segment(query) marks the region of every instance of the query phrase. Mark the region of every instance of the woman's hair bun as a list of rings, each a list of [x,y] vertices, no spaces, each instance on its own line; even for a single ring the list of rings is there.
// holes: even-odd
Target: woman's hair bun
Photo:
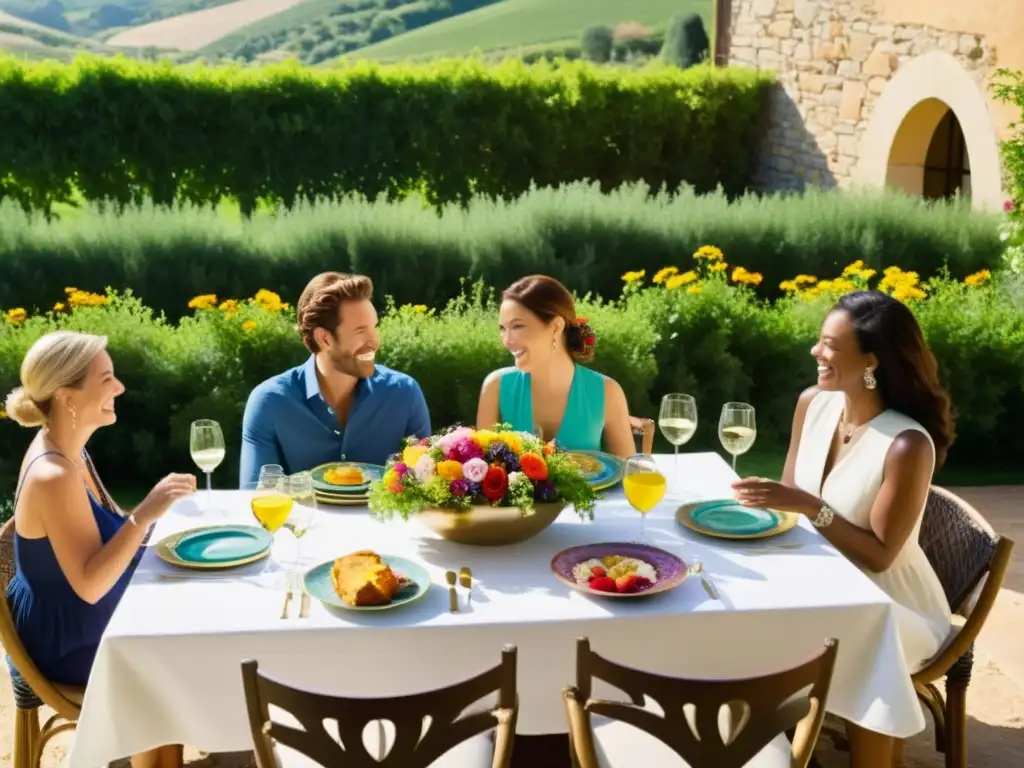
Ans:
[[[596,340],[595,334],[590,326],[587,318],[577,318],[576,322],[567,326],[564,332],[568,351],[573,358],[578,361],[586,361],[592,359]]]
[[[23,427],[38,427],[46,424],[46,418],[43,412],[24,387],[18,386],[6,397],[5,409],[8,417]]]

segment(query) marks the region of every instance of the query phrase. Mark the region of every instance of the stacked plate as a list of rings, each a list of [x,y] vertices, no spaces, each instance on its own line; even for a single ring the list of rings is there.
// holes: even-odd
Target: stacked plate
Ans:
[[[271,549],[273,538],[269,532],[258,526],[236,525],[215,525],[195,528],[167,536],[157,543],[156,552],[163,560],[179,567],[197,569],[224,569],[253,563],[267,556]]]
[[[796,526],[799,518],[796,514],[768,509],[749,508],[732,499],[720,499],[709,501],[687,504],[679,508],[676,514],[677,521],[687,528],[712,537],[730,539],[756,539],[774,536],[785,532]]]
[[[355,462],[333,462],[314,468],[311,472],[315,497],[319,503],[336,506],[365,506],[368,502],[369,487],[371,482],[381,479],[385,471],[384,466]],[[331,483],[332,474],[343,469],[357,469],[361,474],[363,482],[350,484]]]
[[[567,457],[576,464],[584,478],[594,490],[601,490],[612,487],[621,481],[624,473],[625,463],[616,456],[605,452],[585,450],[567,451]]]

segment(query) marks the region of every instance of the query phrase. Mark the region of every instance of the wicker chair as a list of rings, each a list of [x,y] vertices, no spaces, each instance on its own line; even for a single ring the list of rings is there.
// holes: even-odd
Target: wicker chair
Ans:
[[[46,679],[31,660],[16,632],[6,600],[0,597],[0,639],[7,654],[16,708],[13,756],[13,768],[38,768],[44,748],[53,736],[76,727],[85,688],[56,684]],[[12,517],[0,529],[0,575],[4,593],[15,572],[14,545],[14,521]],[[39,710],[44,704],[55,712],[40,727]]]
[[[946,768],[967,768],[966,719],[966,695],[972,672],[974,643],[990,612],[1003,582],[1014,544],[1013,540],[997,535],[980,513],[958,496],[938,486],[931,486],[920,534],[920,543],[939,578],[953,612],[965,618],[965,623],[953,640],[912,677],[918,696],[932,714],[935,724],[937,750],[944,753]],[[933,683],[943,675],[946,679],[945,698]]]
[[[640,417],[631,416],[630,419],[632,431],[635,436],[642,436],[641,453],[650,455],[653,450],[655,431],[655,423],[652,419]]]

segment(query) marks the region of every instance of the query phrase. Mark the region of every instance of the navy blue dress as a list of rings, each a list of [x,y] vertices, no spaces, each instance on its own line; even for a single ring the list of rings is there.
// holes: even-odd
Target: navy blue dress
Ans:
[[[14,543],[16,572],[7,589],[6,596],[16,630],[27,652],[43,675],[52,682],[78,686],[86,686],[102,635],[131,578],[142,552],[141,548],[126,571],[109,591],[95,605],[84,601],[75,592],[62,571],[48,537],[34,539],[24,538],[15,531]],[[90,504],[103,544],[107,543],[128,519],[98,501],[87,487]]]

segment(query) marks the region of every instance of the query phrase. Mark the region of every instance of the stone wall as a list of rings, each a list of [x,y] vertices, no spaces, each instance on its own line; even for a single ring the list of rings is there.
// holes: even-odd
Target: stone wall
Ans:
[[[982,36],[920,25],[887,23],[879,19],[870,0],[723,0],[730,5],[729,64],[776,70],[781,86],[773,96],[769,126],[762,145],[757,181],[766,190],[802,189],[809,184],[824,186],[849,186],[854,180],[860,142],[872,113],[873,105],[896,70],[914,57],[937,49],[952,54],[982,87],[995,65],[995,50]]]

